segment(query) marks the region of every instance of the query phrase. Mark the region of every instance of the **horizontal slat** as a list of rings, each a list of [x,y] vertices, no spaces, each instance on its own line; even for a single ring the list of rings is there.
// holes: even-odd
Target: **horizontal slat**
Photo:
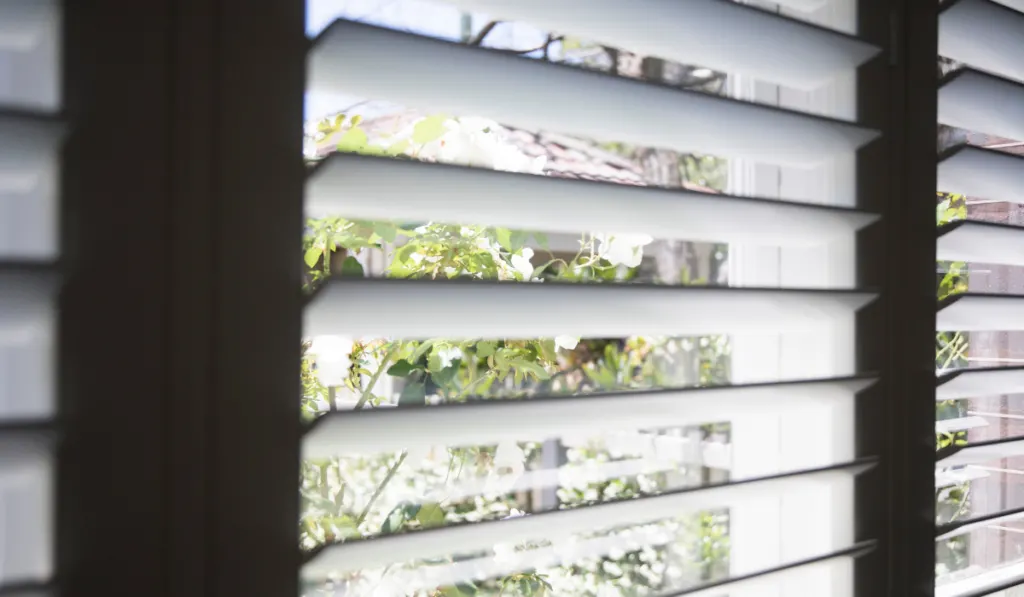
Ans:
[[[305,335],[342,335],[354,337],[449,338],[525,338],[564,335],[592,338],[623,337],[634,335],[690,335],[807,330],[815,330],[853,314],[877,296],[870,292],[661,286],[633,284],[588,284],[362,279],[335,279],[319,290],[305,310]]]
[[[0,531],[0,587],[28,583],[43,583],[49,581],[52,573],[53,522],[51,486],[52,464],[48,434],[31,431],[12,431],[10,427],[0,427],[0,518],[3,522]]]
[[[1024,266],[1024,227],[984,222],[960,221],[939,228],[937,244],[937,259],[941,260]]]
[[[38,115],[0,111],[0,260],[21,259],[50,259],[57,252],[57,224],[58,156],[64,129],[57,120]]]
[[[567,510],[524,516],[503,520],[460,525],[334,544],[315,552],[301,570],[306,582],[320,582],[330,575],[409,561],[448,557],[454,554],[470,554],[491,549],[497,543],[516,544],[529,541],[566,539],[576,534],[679,517],[689,512],[710,508],[733,508],[746,503],[757,503],[768,495],[780,499],[825,487],[834,490],[838,496],[853,491],[853,476],[864,470],[864,465],[854,465],[692,490],[688,490],[637,499],[630,499]],[[842,541],[847,534],[852,541],[853,499],[839,499],[829,513],[829,520],[850,522],[848,532],[838,529],[834,540]],[[835,512],[846,509],[843,505],[849,506],[850,512]]]
[[[937,381],[938,385],[936,395],[936,400],[947,400],[1008,394],[1024,393],[1024,367],[1007,367],[1005,368],[988,368],[968,369],[952,372],[942,376]]]
[[[471,583],[482,578],[496,578],[528,570],[541,569],[547,567],[571,565],[582,560],[605,557],[610,553],[634,551],[645,546],[658,547],[669,543],[673,536],[663,531],[653,530],[627,531],[607,536],[576,541],[570,547],[563,545],[503,553],[501,559],[487,556],[416,569],[392,571],[388,576],[392,586],[401,587],[409,594],[419,591],[430,591],[439,586],[452,586]],[[816,594],[823,594],[833,586],[826,582],[829,576],[852,562],[848,561],[871,552],[877,544],[869,541],[859,543],[853,547],[813,558],[789,562],[766,570],[747,571],[734,565],[728,578],[685,588],[679,591],[662,593],[667,597],[692,596],[721,596],[723,590],[766,591],[770,594],[779,594],[780,585],[789,586],[801,581],[799,585],[805,589],[821,588]],[[671,591],[671,581],[661,589]]]
[[[936,329],[944,331],[1024,331],[1024,295],[970,294],[961,294],[941,302],[937,316]]]
[[[648,234],[659,239],[684,239],[694,241],[738,242],[768,245],[820,245],[849,235],[877,219],[877,215],[852,210],[657,188],[558,178],[341,153],[336,153],[319,164],[311,174],[306,187],[306,212],[309,217],[335,215],[368,220],[388,219],[486,225],[555,233],[604,232]]]
[[[963,519],[947,524],[939,525],[936,530],[936,536],[937,540],[941,540],[965,534],[978,529],[1011,521],[1018,521],[1024,518],[1024,508],[1018,508],[1016,509]]]
[[[759,9],[723,0],[688,0],[684,2],[665,2],[661,0],[559,0],[444,0],[468,12],[480,12],[506,20],[524,21],[549,31],[573,35],[623,50],[731,73],[747,74],[760,80],[808,90],[817,88],[839,75],[849,73],[880,51],[877,47],[843,34],[779,16]]]
[[[55,406],[54,367],[54,331],[56,323],[56,274],[45,269],[18,268],[12,269],[0,266],[0,422],[34,420],[51,416]]]
[[[27,51],[47,41],[57,30],[60,12],[57,0],[3,0],[0,4],[0,52],[9,51]]]
[[[23,583],[18,585],[0,586],[0,597],[50,597],[57,594],[52,586],[35,583]]]
[[[965,483],[990,476],[989,471],[974,467],[967,467],[959,469],[937,470],[935,476],[935,484],[936,488],[940,488]]]
[[[1024,13],[1024,0],[994,0],[998,3],[1002,5],[1013,9],[1019,12]]]
[[[1020,585],[1024,583],[1024,561],[1006,566],[997,566],[979,574],[936,585],[934,597],[1016,597],[1016,595],[998,592]]]
[[[942,420],[936,422],[936,433],[952,433],[985,426],[989,423],[981,416],[969,416],[953,419]]]
[[[941,12],[939,23],[939,51],[941,55],[983,70],[1018,80],[1024,80],[1024,62],[1020,58],[1024,53],[1024,14],[991,0],[957,0],[949,3]]]
[[[995,460],[1020,456],[1024,455],[1024,439],[1009,438],[991,441],[975,443],[962,447],[940,450],[937,454],[937,467],[949,467],[973,464],[981,464]]]
[[[1015,140],[1024,140],[1024,84],[968,68],[957,71],[946,79],[941,86],[938,95],[938,110],[939,122],[946,125]]]
[[[737,413],[752,415],[786,411],[808,405],[848,400],[874,382],[874,378],[847,378],[812,382],[749,385],[675,391],[640,392],[568,398],[547,398],[528,400],[491,400],[474,403],[422,408],[406,408],[336,413],[319,418],[307,434],[303,446],[304,458],[322,458],[351,453],[370,453],[427,448],[436,445],[461,446],[490,445],[505,441],[539,441],[564,435],[597,435],[603,432],[637,429],[677,427],[729,419]]]
[[[938,191],[962,194],[974,198],[1020,203],[1024,203],[1024,157],[993,150],[965,146],[961,146],[943,154],[938,165]]]
[[[512,126],[564,133],[589,138],[797,166],[812,166],[842,155],[848,155],[877,136],[877,132],[848,123],[609,75],[348,21],[339,20],[320,34],[310,52],[307,83],[310,92],[356,94],[366,97],[397,102],[414,108],[490,118]]]
[[[723,597],[723,590],[729,591],[728,595],[789,595],[795,590],[807,592],[800,595],[834,595],[837,584],[852,586],[847,580],[854,578],[855,559],[873,551],[873,547],[865,548],[856,547],[849,550],[844,550],[843,555],[825,557],[809,562],[798,562],[765,574],[758,574],[712,583],[704,587],[672,594],[665,597]]]

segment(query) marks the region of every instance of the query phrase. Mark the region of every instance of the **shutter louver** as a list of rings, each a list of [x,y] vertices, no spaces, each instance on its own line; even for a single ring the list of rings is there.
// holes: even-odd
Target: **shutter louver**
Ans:
[[[455,521],[444,518],[437,492],[453,503],[496,492],[486,475],[445,476],[441,488],[406,485],[354,500],[358,528],[373,506],[386,514],[380,529],[344,528],[310,553],[301,573],[303,583],[347,595],[418,594],[634,550],[674,544],[679,532],[661,525],[706,510],[772,507],[799,515],[803,526],[820,530],[776,559],[733,565],[726,578],[657,588],[659,595],[756,595],[801,596],[827,578],[829,595],[853,596],[853,561],[874,547],[856,535],[855,485],[875,461],[858,454],[853,413],[857,396],[877,381],[837,357],[821,375],[710,388],[656,389],[569,396],[542,393],[527,399],[472,399],[446,404],[430,403],[421,395],[371,405],[367,389],[353,410],[327,413],[306,427],[302,455],[309,460],[400,454],[385,468],[389,480],[410,454],[473,450],[478,463],[498,459],[503,445],[554,440],[564,446],[598,437],[623,444],[648,442],[634,459],[589,463],[586,478],[599,483],[652,471],[666,474],[665,486],[624,497],[597,497],[572,508],[549,503],[521,516],[490,513]],[[881,133],[852,122],[653,84],[339,19],[312,41],[307,64],[308,93],[352,94],[461,117],[485,117],[507,125],[592,139],[715,155],[805,169],[852,157]],[[315,344],[320,337],[475,340],[571,337],[587,339],[728,334],[774,337],[787,333],[836,334],[844,354],[854,352],[853,323],[859,311],[878,298],[874,291],[822,283],[781,288],[420,279],[392,280],[340,276],[322,283],[305,305],[304,334]],[[769,199],[558,178],[338,152],[309,170],[305,201],[307,217],[399,222],[412,228],[425,221],[557,233],[603,230],[678,239],[808,248],[848,243],[879,217],[868,211]],[[735,3],[716,0],[677,2],[454,0],[448,4],[592,39],[624,49],[762,77],[768,81],[810,90],[853,73],[880,50],[847,35]],[[670,474],[679,467],[661,456],[717,449],[685,438],[640,433],[728,420],[740,415],[770,415],[805,422],[829,449],[804,451],[785,462],[770,457],[737,471],[728,480],[686,485]],[[557,464],[524,471],[501,492],[538,493],[568,487],[572,466]],[[366,569],[389,581],[374,590],[353,580]],[[411,506],[416,528],[398,530]],[[818,2],[786,2],[806,8]]]
[[[975,263],[984,267],[1024,266],[1024,227],[969,220],[984,214],[970,210],[970,198],[990,202],[1024,203],[1024,158],[1001,147],[1024,139],[1024,69],[1020,57],[1024,49],[1024,6],[1016,2],[981,0],[953,0],[941,8],[939,26],[939,55],[957,62],[957,69],[942,79],[938,94],[939,124],[966,130],[969,141],[994,147],[957,145],[939,155],[937,192],[966,198],[968,220],[943,223],[938,229],[937,258],[951,262],[965,277]],[[1002,590],[1024,583],[1024,565],[1011,553],[1002,553],[993,544],[1003,544],[1003,532],[1012,532],[1023,513],[1012,497],[1012,481],[998,480],[1015,469],[1012,459],[1024,456],[1024,440],[1010,430],[1010,438],[984,430],[1002,417],[1013,419],[1014,415],[982,406],[984,401],[951,410],[980,416],[986,422],[982,427],[949,431],[949,421],[938,421],[936,432],[954,439],[938,447],[936,479],[950,482],[937,496],[936,541],[940,553],[964,545],[962,570],[946,570],[938,575],[936,597],[979,597],[983,595],[1003,595]],[[1024,330],[1024,298],[1013,293],[995,294],[970,291],[951,294],[939,301],[935,328],[941,332],[1015,333]],[[1024,391],[1024,376],[1019,366],[943,370],[943,361],[938,360],[936,403],[1011,395]],[[951,507],[950,496],[962,496],[960,507]],[[1011,498],[997,498],[992,490],[1011,492]]]
[[[48,0],[10,0],[0,3],[0,593],[29,597],[46,595],[53,573],[54,547],[52,491],[54,468],[50,425],[55,413],[55,335],[58,280],[54,267],[58,253],[57,231],[59,150],[64,128],[57,118],[60,74],[60,10],[57,2]]]

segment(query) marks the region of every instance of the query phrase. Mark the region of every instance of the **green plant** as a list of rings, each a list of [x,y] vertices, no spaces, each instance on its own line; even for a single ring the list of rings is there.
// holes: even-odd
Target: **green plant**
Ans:
[[[349,339],[339,359],[348,365],[340,376],[325,381],[315,343],[302,346],[302,414],[308,421],[336,408],[341,401],[354,410],[390,405],[409,406],[484,399],[527,399],[532,397],[666,386],[665,370],[657,365],[655,356],[683,350],[698,355],[698,384],[720,383],[728,378],[728,341],[723,336],[692,339],[635,337],[616,339],[550,338],[404,339],[399,338]],[[437,525],[510,516],[529,503],[529,495],[514,491],[508,482],[538,463],[542,446],[534,441],[486,446],[439,446],[430,450],[371,455],[351,455],[303,463],[301,541],[305,550],[337,540],[413,530]],[[312,292],[332,275],[365,276],[363,257],[373,254],[386,266],[369,274],[400,278],[467,278],[516,281],[627,282],[635,275],[646,239],[594,233],[580,234],[578,251],[568,258],[550,253],[546,236],[535,232],[440,223],[373,222],[331,217],[308,220],[303,248],[307,291]],[[317,133],[320,143],[340,135],[338,150],[366,152],[366,147],[387,147],[384,153],[416,158],[431,152],[431,144],[453,131],[446,116],[420,120],[409,139],[374,143],[361,129],[359,120],[340,117],[322,122]],[[727,513],[699,513],[687,530],[698,540],[685,551],[711,576],[723,574],[728,562]],[[551,585],[541,571],[523,571],[488,582],[441,587],[433,595],[553,595]],[[559,508],[586,506],[594,490],[600,499],[623,498],[660,490],[664,478],[621,477],[590,484],[578,493],[559,491]],[[653,565],[633,553],[595,563],[594,574],[625,578]],[[451,494],[459,483],[485,483],[488,491]],[[588,454],[599,461],[611,458],[606,449]],[[722,423],[705,426],[707,434],[724,431]]]

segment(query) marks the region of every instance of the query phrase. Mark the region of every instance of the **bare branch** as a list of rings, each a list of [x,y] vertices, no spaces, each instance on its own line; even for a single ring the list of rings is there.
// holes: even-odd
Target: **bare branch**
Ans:
[[[475,37],[468,42],[468,45],[477,46],[481,45],[487,36],[493,31],[496,26],[503,21],[491,21],[485,25]]]

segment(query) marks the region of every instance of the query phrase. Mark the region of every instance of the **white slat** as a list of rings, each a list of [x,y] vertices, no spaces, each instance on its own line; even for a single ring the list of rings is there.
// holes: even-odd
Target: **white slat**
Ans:
[[[967,467],[962,469],[937,470],[935,476],[935,484],[936,488],[940,488],[969,482],[975,480],[990,477],[989,471],[974,467]]]
[[[942,540],[961,535],[966,534],[975,530],[988,527],[1002,523],[1024,519],[1024,513],[1020,512],[1016,512],[973,522],[969,522],[943,533],[937,535],[936,540]]]
[[[977,597],[981,596],[990,597],[1017,597],[1013,594],[999,588],[1024,583],[1024,562],[1002,566],[997,566],[975,575],[970,576],[937,585],[935,589],[934,597]]]
[[[61,103],[61,24],[59,0],[1,0],[0,5],[0,107],[18,107],[38,109],[50,112],[58,110]]]
[[[469,554],[491,549],[496,543],[517,544],[521,542],[564,539],[576,534],[679,517],[691,512],[709,508],[724,509],[760,501],[766,496],[776,496],[779,500],[806,498],[807,492],[827,498],[830,493],[816,491],[824,487],[832,490],[835,503],[824,509],[835,526],[831,539],[834,545],[830,551],[849,547],[853,539],[853,500],[840,497],[852,494],[854,477],[863,468],[853,467],[763,480],[756,482],[715,487],[694,491],[663,495],[491,522],[441,528],[428,531],[388,536],[377,539],[336,544],[326,548],[304,565],[301,575],[306,582],[321,582],[330,575],[410,561],[449,557],[454,554]]]
[[[421,449],[437,445],[458,446],[489,445],[504,441],[537,441],[569,435],[594,435],[609,431],[683,426],[730,419],[737,413],[752,415],[786,411],[810,404],[848,400],[873,383],[873,379],[844,379],[804,383],[740,386],[700,390],[655,392],[561,399],[539,399],[524,401],[489,401],[479,404],[444,407],[390,409],[378,412],[346,413],[321,419],[304,438],[303,453],[305,458],[321,458],[352,453],[370,454],[407,449]]]
[[[1024,266],[1024,227],[978,222],[962,222],[940,229],[940,235],[937,241],[937,259],[942,260]]]
[[[951,433],[986,426],[988,425],[987,420],[980,416],[970,416],[953,419],[940,420],[936,422],[936,433]]]
[[[968,446],[939,461],[936,466],[943,467],[950,467],[974,464],[982,464],[995,460],[1020,456],[1024,455],[1024,440],[1012,441]]]
[[[3,0],[0,4],[0,52],[27,52],[44,43],[51,42],[59,19],[59,9],[57,0]]]
[[[720,0],[688,0],[684,2],[666,2],[662,0],[559,0],[445,0],[468,12],[481,12],[504,20],[524,21],[549,31],[569,34],[642,55],[654,56],[686,64],[692,64],[730,73],[747,74],[760,80],[807,90],[818,88],[839,75],[848,73],[878,53],[879,49],[861,40],[744,5]]]
[[[49,580],[53,568],[52,539],[53,517],[51,505],[52,495],[52,459],[44,438],[22,432],[0,431],[0,519],[3,523],[0,530],[0,586],[45,582]]]
[[[1024,13],[1024,0],[994,0],[998,3],[1022,13]]]
[[[1024,14],[990,0],[958,0],[950,3],[940,14],[939,27],[939,51],[941,55],[986,71],[1024,82],[1024,61],[1019,60],[1024,54]]]
[[[782,570],[771,574],[743,579],[686,594],[687,597],[722,597],[726,595],[786,596],[793,595],[830,595],[837,596],[847,594],[842,591],[853,587],[856,556],[851,555],[815,562],[804,566]],[[722,593],[726,589],[731,593]]]
[[[306,187],[306,212],[309,217],[339,215],[353,219],[423,221],[486,225],[556,233],[604,232],[648,234],[656,238],[793,246],[818,245],[844,238],[877,219],[876,215],[858,211],[657,188],[567,179],[338,153],[321,163],[311,175]]]
[[[1024,331],[1024,296],[1010,295],[981,295],[965,294],[941,308],[937,315],[936,330],[977,331]]]
[[[993,150],[964,146],[946,155],[940,162],[938,168],[938,191],[961,194],[971,197],[1019,203],[1024,203],[1024,157]]]
[[[318,292],[305,311],[305,332],[307,336],[344,335],[355,337],[448,338],[523,338],[565,335],[595,338],[641,335],[698,335],[720,333],[816,330],[849,316],[876,297],[869,292],[738,289],[592,284],[434,282],[357,279],[341,279],[328,284]]]
[[[957,373],[946,381],[941,380],[936,392],[936,400],[940,401],[967,398],[1009,394],[1024,393],[1024,368],[1007,368],[967,370]]]
[[[37,116],[0,111],[0,260],[25,259],[51,259],[57,253],[57,205],[58,155],[63,129],[58,122]]]
[[[14,271],[0,272],[0,422],[44,419],[52,415],[55,407],[54,335],[56,316],[54,279],[39,272]]]
[[[842,155],[848,155],[877,136],[877,132],[847,123],[598,73],[342,20],[335,22],[318,37],[309,55],[307,85],[308,92],[352,94],[396,102],[420,109],[491,118],[508,125],[689,152],[700,152],[794,166],[812,166]]]
[[[951,77],[940,87],[938,98],[938,110],[939,122],[946,125],[1016,140],[1024,140],[1024,84],[971,69],[964,69]]]

